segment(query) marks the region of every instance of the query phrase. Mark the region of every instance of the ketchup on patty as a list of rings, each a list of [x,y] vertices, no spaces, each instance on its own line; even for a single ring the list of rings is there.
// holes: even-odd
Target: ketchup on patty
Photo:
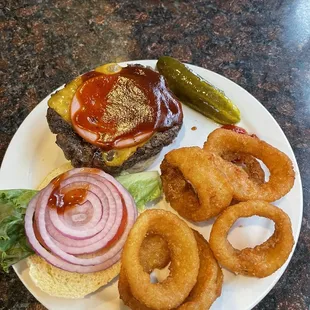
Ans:
[[[167,88],[165,80],[161,75],[150,69],[138,66],[127,66],[117,73],[109,75],[96,72],[90,72],[83,76],[84,83],[77,91],[73,99],[71,106],[71,116],[73,127],[78,134],[87,141],[106,150],[127,148],[141,143],[148,140],[156,131],[163,131],[174,126],[182,123],[183,116],[181,104]]]

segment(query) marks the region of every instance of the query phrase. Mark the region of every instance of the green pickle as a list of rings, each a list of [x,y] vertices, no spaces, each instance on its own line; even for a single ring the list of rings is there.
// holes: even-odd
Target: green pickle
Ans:
[[[185,104],[216,122],[222,124],[234,124],[240,122],[240,110],[233,104],[231,100],[226,97],[224,93],[193,73],[183,64],[174,58],[167,56],[161,56],[157,63],[157,68],[160,74],[162,74],[165,78],[171,91]]]

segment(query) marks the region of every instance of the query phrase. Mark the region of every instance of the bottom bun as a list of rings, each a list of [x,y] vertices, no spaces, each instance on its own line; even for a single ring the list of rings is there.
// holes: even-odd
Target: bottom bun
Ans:
[[[120,262],[117,263],[105,270],[93,273],[84,274],[68,272],[51,265],[38,255],[33,255],[28,258],[27,262],[29,267],[29,272],[30,276],[36,285],[43,291],[52,296],[68,298],[81,298],[95,291],[108,283],[120,273]]]

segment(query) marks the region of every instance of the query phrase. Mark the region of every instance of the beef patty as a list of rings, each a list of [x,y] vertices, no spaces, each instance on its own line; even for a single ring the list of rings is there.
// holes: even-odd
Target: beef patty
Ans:
[[[63,120],[61,116],[51,108],[48,108],[47,115],[47,119],[50,130],[56,135],[56,143],[63,151],[66,159],[70,160],[72,165],[75,167],[92,167],[101,169],[110,174],[116,175],[121,173],[124,170],[129,170],[155,156],[161,151],[163,147],[172,143],[177,136],[182,125],[176,125],[164,131],[155,133],[150,140],[136,150],[128,159],[123,162],[121,166],[108,166],[103,159],[102,150],[98,147],[87,142],[76,133],[72,128],[70,124]],[[113,149],[107,155],[113,157]]]

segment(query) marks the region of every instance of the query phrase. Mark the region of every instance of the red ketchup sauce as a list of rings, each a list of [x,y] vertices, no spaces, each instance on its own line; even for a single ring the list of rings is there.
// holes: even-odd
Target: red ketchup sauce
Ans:
[[[65,175],[61,175],[50,182],[54,184],[54,189],[51,194],[48,201],[48,207],[57,209],[58,214],[64,213],[64,211],[75,207],[75,205],[80,204],[84,202],[87,195],[88,187],[86,184],[84,187],[76,188],[70,190],[65,193],[63,193],[59,190],[59,186]]]
[[[251,135],[243,128],[235,125],[223,125],[221,128],[233,131],[240,134],[245,134],[252,136],[250,137],[258,138],[255,134],[251,134]]]
[[[77,90],[76,94],[80,107],[71,117],[73,126],[96,134],[97,139],[89,141],[84,137],[85,140],[106,150],[117,148],[122,148],[138,144],[149,139],[152,134],[157,131],[162,131],[182,123],[183,117],[181,104],[167,88],[164,78],[156,72],[150,69],[137,66],[124,67],[120,72],[111,75],[107,75],[93,71],[82,76],[84,82],[82,86]],[[131,141],[122,143],[119,141]]]

